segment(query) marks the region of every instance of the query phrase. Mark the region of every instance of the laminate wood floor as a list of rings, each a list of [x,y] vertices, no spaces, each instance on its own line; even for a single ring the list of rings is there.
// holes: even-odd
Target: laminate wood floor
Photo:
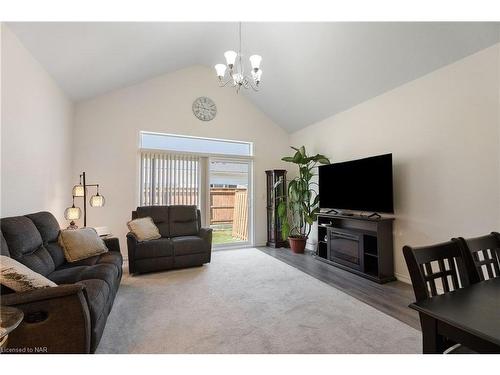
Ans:
[[[276,249],[268,247],[258,247],[259,250],[296,268],[319,280],[324,282],[377,309],[407,324],[416,329],[420,330],[420,325],[418,313],[407,306],[414,301],[414,296],[412,286],[399,281],[390,282],[385,284],[379,284],[349,272],[322,262],[309,254],[295,254],[289,249],[282,248]]]

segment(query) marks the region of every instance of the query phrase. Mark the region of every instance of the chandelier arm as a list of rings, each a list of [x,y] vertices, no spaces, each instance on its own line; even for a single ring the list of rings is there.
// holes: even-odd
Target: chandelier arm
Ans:
[[[247,77],[247,86],[257,92],[259,91],[259,88],[252,78]]]
[[[245,84],[245,88],[251,88],[255,91],[259,91],[259,87],[258,86],[255,82],[253,78],[254,77],[245,76],[244,81]]]
[[[228,85],[228,84],[232,82],[234,83],[234,82],[231,77],[229,78],[225,82],[221,80],[219,80],[219,87],[224,87]]]

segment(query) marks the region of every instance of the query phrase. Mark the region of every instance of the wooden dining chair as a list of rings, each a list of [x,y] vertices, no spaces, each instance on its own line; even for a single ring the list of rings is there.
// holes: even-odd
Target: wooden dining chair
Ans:
[[[470,282],[469,274],[462,250],[458,242],[453,240],[447,242],[421,247],[416,247],[404,246],[403,251],[410,275],[417,302],[430,298],[439,294],[443,294],[459,288],[469,286]]]
[[[492,232],[491,234],[479,237],[465,239],[461,237],[456,239],[461,247],[469,264],[468,265],[471,270],[470,279],[471,284],[494,278],[500,277],[500,234],[496,232]],[[470,255],[468,260],[466,255]]]
[[[415,295],[417,302],[428,299],[440,294],[445,294],[457,289],[469,286],[470,284],[469,272],[467,268],[467,262],[464,257],[463,252],[457,240],[451,240],[451,241],[423,247],[416,247],[404,246],[403,251],[410,275]],[[444,353],[470,353],[469,349],[459,345],[449,340],[445,339],[441,344],[441,348]],[[423,331],[425,323],[420,315],[421,326]]]

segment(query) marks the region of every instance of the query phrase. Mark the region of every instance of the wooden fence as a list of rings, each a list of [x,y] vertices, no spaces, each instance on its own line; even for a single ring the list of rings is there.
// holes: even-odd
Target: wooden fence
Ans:
[[[210,224],[232,224],[232,236],[245,241],[248,239],[248,209],[247,190],[245,189],[227,188],[210,188]]]
[[[232,236],[244,241],[248,240],[248,211],[247,190],[237,190],[235,193],[235,198],[233,219],[232,232]]]

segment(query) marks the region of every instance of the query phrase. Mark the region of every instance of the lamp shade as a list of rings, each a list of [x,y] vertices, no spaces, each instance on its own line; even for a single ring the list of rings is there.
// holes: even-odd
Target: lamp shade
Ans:
[[[80,184],[79,185],[75,185],[73,188],[72,195],[75,197],[83,197],[84,195],[84,186]]]
[[[253,70],[255,70],[255,71],[259,69],[262,59],[263,58],[259,55],[253,55],[249,57],[250,62]]]
[[[105,203],[105,198],[101,195],[98,192],[97,194],[92,196],[90,200],[90,205],[93,207],[103,207]]]
[[[238,54],[234,51],[230,50],[224,53],[225,59],[226,57],[226,62],[229,67],[230,64],[230,66],[234,65],[237,55]]]
[[[77,220],[80,218],[81,214],[81,210],[79,207],[75,207],[74,205],[71,207],[69,207],[65,209],[64,215],[67,220]]]
[[[217,76],[220,78],[224,77],[226,69],[226,65],[222,64],[218,64],[214,66],[217,73]]]

